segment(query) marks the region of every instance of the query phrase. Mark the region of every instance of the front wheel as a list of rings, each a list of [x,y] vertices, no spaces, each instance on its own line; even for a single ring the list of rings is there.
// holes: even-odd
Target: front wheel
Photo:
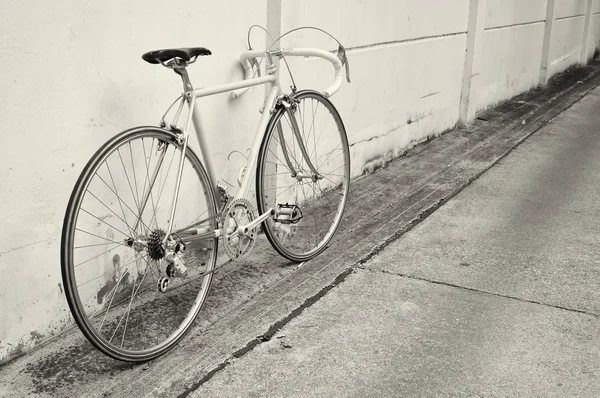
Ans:
[[[276,251],[289,260],[299,262],[309,260],[325,250],[339,226],[347,202],[350,176],[350,156],[346,132],[341,117],[331,102],[318,92],[306,90],[292,96],[291,107],[279,106],[269,122],[259,153],[256,180],[257,204],[260,215],[272,207],[276,215],[262,223],[265,234]]]
[[[188,147],[182,159],[183,148],[175,133],[154,127],[139,127],[120,133],[100,148],[87,164],[74,187],[64,218],[61,249],[62,274],[66,297],[74,318],[83,333],[94,346],[105,354],[119,360],[135,362],[147,361],[164,353],[172,347],[191,326],[207,296],[217,255],[217,239],[204,236],[201,241],[193,232],[217,230],[215,195],[206,172],[195,153]],[[169,224],[180,162],[182,166],[181,183],[175,212],[172,219],[173,231],[167,242],[163,244]]]

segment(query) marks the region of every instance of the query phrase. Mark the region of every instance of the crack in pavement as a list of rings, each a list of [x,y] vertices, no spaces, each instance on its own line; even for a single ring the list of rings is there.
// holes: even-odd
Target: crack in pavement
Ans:
[[[265,333],[251,340],[243,347],[235,352],[229,357],[216,366],[203,377],[195,383],[187,388],[184,392],[178,395],[177,398],[184,398],[194,391],[230,364],[234,360],[240,358],[255,348],[262,343],[270,341],[274,335],[291,321],[302,313],[306,308],[310,307],[318,301],[334,288],[346,280],[346,278],[355,271],[355,267],[351,266],[339,275],[333,282],[321,289],[318,293],[307,299],[298,307],[289,313],[288,315],[271,325]]]
[[[493,292],[459,285],[448,282],[441,281],[420,277],[413,275],[380,269],[374,269],[362,266],[356,266],[357,269],[368,271],[375,273],[382,273],[396,276],[402,278],[426,282],[428,283],[456,288],[467,291],[480,293],[503,298],[515,300],[521,302],[530,303],[575,313],[578,313],[590,316],[596,318],[600,318],[600,314],[593,313],[588,311],[571,308],[542,302]]]
[[[428,217],[436,210],[459,193],[518,147],[532,135],[544,127],[549,122],[540,120],[556,110],[553,106],[547,110],[543,110],[543,104],[538,107],[542,112],[527,123],[527,127],[520,128],[515,134],[521,133],[532,125],[540,123],[527,133],[487,165],[460,183],[446,195],[437,200],[434,204],[421,210],[412,220],[401,226],[392,234],[383,240],[357,261],[348,267],[331,283],[323,288],[316,294],[308,298],[298,307],[292,311],[288,315],[271,325],[265,333],[249,341],[240,349],[236,351],[212,369],[202,378],[188,387],[177,397],[184,398],[196,390],[235,360],[240,358],[262,343],[270,341],[274,334],[303,312],[307,308],[313,305],[335,287],[344,282],[349,275],[360,269],[374,272],[378,271],[361,266]],[[381,272],[409,279],[417,280],[505,298],[583,314],[596,318],[600,318],[600,315],[584,311],[491,292],[470,288],[449,283],[409,276],[381,270]],[[570,108],[599,84],[593,85],[574,96],[574,100],[559,110],[550,120]],[[491,145],[501,139],[500,135],[496,135],[473,147],[467,154],[471,153],[487,145]],[[591,81],[600,72],[596,71],[587,77]],[[566,90],[562,90],[561,95],[568,93],[574,87],[570,87]],[[504,130],[513,130],[516,126],[507,126]],[[426,198],[439,191],[439,189],[434,189]],[[446,170],[441,170],[438,174],[442,174]],[[420,203],[420,201],[411,206],[411,208]],[[508,118],[505,114],[501,119]],[[512,115],[515,110],[507,114]],[[525,105],[521,104],[518,109]]]

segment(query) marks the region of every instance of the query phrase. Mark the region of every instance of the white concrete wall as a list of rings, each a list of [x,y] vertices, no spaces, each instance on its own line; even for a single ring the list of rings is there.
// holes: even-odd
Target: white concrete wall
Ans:
[[[359,175],[416,143],[457,125],[461,100],[474,101],[476,109],[482,110],[538,84],[541,60],[548,58],[552,75],[576,63],[582,43],[587,0],[556,0],[556,19],[547,55],[542,53],[547,0],[303,0],[264,0],[156,1],[78,0],[47,2],[27,0],[3,2],[0,17],[0,125],[4,144],[0,149],[0,270],[6,287],[0,290],[0,363],[63,330],[71,322],[61,285],[59,250],[62,220],[70,192],[85,163],[101,144],[124,127],[157,123],[164,110],[181,89],[178,77],[161,67],[150,65],[139,59],[142,53],[151,49],[182,46],[206,46],[215,54],[201,59],[189,69],[193,81],[197,87],[241,78],[236,56],[245,49],[247,28],[254,23],[280,28],[282,32],[301,25],[314,25],[333,33],[348,49],[353,84],[346,84],[333,99],[344,119],[352,148],[352,175]],[[233,102],[225,94],[202,101],[210,146],[214,147],[217,174],[223,169],[224,155],[232,149],[244,150],[250,145],[265,89],[257,87]],[[468,27],[470,5],[477,1],[484,7],[480,63],[472,75],[465,74]],[[290,65],[300,87],[324,88],[331,80],[328,64],[313,60],[293,60]],[[336,49],[335,42],[316,32],[303,32],[285,38],[284,45]],[[588,54],[600,45],[600,0],[593,1]],[[462,97],[461,89],[474,83],[472,98]],[[281,8],[281,19],[274,22],[267,10]],[[255,43],[265,42],[264,35],[256,34]],[[284,74],[282,83],[290,84]]]
[[[545,25],[546,5],[546,0],[529,0],[525,2],[521,0],[487,0],[487,7],[485,27],[483,42],[481,73],[477,95],[477,110],[483,110],[538,85],[542,50],[542,43]]]
[[[582,41],[584,33],[584,27],[586,7],[587,0],[556,0],[555,20],[550,47],[550,57],[549,70],[551,75],[561,72],[578,63],[582,49]]]
[[[334,100],[345,121],[352,152],[352,170],[355,175],[370,169],[384,158],[397,156],[399,152],[431,135],[440,133],[454,126],[457,122],[465,47],[468,11],[468,0],[425,1],[421,0],[382,0],[369,2],[358,0],[307,1],[282,0],[282,32],[297,26],[308,25],[322,27],[337,37],[347,47],[352,83],[345,85]],[[323,88],[332,77],[323,73],[315,61],[295,61],[293,65],[301,82],[317,81]],[[294,34],[283,42],[285,46],[313,44],[336,50],[336,44],[319,33]]]

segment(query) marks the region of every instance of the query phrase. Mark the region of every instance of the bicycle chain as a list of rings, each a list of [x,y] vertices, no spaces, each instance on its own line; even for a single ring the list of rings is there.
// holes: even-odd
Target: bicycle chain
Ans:
[[[179,234],[186,231],[190,229],[198,226],[218,216],[212,216],[191,224],[186,227],[182,228],[172,232],[172,234]]]

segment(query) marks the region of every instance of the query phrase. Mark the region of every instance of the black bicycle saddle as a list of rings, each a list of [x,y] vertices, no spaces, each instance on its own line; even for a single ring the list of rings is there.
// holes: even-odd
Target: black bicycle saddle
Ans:
[[[142,55],[142,59],[149,63],[154,64],[164,63],[174,58],[178,58],[188,63],[193,57],[211,55],[211,51],[205,48],[201,47],[194,47],[192,48],[187,48],[165,49],[157,50],[148,52]]]

